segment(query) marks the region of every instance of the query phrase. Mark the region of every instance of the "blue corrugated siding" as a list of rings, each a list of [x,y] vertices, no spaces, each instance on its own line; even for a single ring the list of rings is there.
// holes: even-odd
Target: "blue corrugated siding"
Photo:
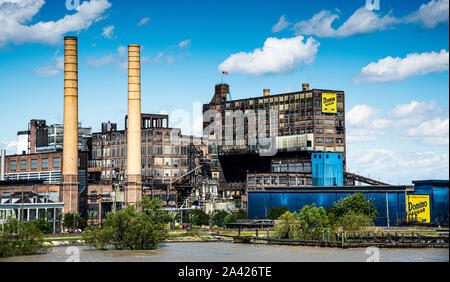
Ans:
[[[313,204],[313,203],[326,209],[330,207],[339,200],[351,195],[351,193],[340,193],[338,189],[336,192],[313,193],[295,192],[268,192],[248,193],[248,214],[249,218],[255,218],[264,219],[272,207],[286,206],[292,212],[298,212],[303,206]],[[387,226],[387,218],[386,195],[388,199],[389,215],[389,222],[390,226],[394,226],[397,222],[401,222],[405,220],[406,215],[405,200],[405,196],[404,192],[390,192],[386,194],[385,192],[373,192],[369,193],[363,193],[366,198],[372,198],[377,208],[378,214],[375,223],[378,226]],[[437,223],[441,218],[446,217],[448,224],[449,206],[449,187],[435,187],[429,185],[427,186],[416,186],[415,192],[407,194],[424,195],[430,195],[431,215],[431,221]]]
[[[312,170],[313,186],[343,186],[343,153],[312,153]]]

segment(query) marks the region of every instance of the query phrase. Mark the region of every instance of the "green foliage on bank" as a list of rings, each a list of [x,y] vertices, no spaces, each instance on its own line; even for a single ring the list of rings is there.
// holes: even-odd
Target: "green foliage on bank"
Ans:
[[[45,241],[42,233],[39,229],[39,224],[36,222],[20,222],[14,218],[10,218],[2,225],[0,225],[0,257],[26,255],[30,255],[42,252],[47,252],[50,247],[44,246]]]
[[[269,212],[267,216],[268,219],[276,220],[277,219],[286,212],[288,211],[288,208],[285,206],[281,206],[277,207],[272,207],[269,211]]]
[[[134,206],[130,206],[115,213],[109,213],[103,223],[102,228],[94,227],[84,232],[83,237],[87,245],[99,249],[105,249],[111,247],[118,249],[129,249],[133,250],[140,249],[155,249],[159,243],[166,238],[167,232],[164,227],[170,220],[169,216],[162,208],[162,201],[158,199],[150,200],[146,195],[138,205],[139,211]]]
[[[358,231],[363,227],[372,225],[378,213],[372,199],[366,199],[364,195],[360,193],[356,193],[338,201],[334,206],[326,210],[313,204],[310,206],[304,206],[298,213],[287,211],[277,218],[278,222],[275,227],[279,234],[280,238],[285,239],[298,239],[307,240],[320,239],[324,236],[324,232],[334,232],[340,228],[345,231]],[[281,207],[272,213],[278,212],[283,209]]]
[[[228,214],[224,219],[224,224],[233,223],[237,222],[237,220],[244,219],[248,219],[247,213],[242,209],[239,209],[236,213]]]

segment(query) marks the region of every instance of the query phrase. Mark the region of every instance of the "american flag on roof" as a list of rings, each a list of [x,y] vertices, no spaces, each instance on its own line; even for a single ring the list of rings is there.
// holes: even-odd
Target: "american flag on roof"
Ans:
[[[225,71],[223,71],[222,74],[225,75],[229,75],[229,73]]]

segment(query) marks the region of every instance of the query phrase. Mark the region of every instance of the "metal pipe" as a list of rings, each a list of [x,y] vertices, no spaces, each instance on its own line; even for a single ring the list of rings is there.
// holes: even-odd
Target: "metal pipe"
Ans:
[[[5,164],[5,160],[6,150],[1,150],[0,154],[1,154],[0,172],[0,180],[3,181],[5,180],[5,168],[6,170]]]
[[[126,203],[135,205],[142,198],[141,163],[141,84],[140,61],[140,45],[134,44],[130,44],[128,47],[128,117],[127,140],[127,182]]]

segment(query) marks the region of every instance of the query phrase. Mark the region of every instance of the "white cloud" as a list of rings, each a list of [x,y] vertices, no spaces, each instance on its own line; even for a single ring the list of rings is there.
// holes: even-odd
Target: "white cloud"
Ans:
[[[423,142],[433,145],[449,145],[449,119],[443,120],[438,118],[432,120],[426,121],[420,124],[414,128],[410,128],[407,132],[408,136],[415,137],[426,138]]]
[[[0,150],[6,150],[6,155],[11,155],[16,154],[18,150],[18,146],[20,145],[18,141],[13,141],[9,142],[5,141],[0,141]]]
[[[367,105],[355,105],[351,110],[346,113],[346,121],[349,126],[357,126],[366,125],[370,123],[370,120],[378,111],[371,107]]]
[[[449,19],[449,0],[432,0],[426,4],[421,5],[418,10],[402,18],[397,18],[392,15],[392,11],[383,16],[374,10],[370,10],[365,7],[362,7],[355,11],[342,25],[337,28],[333,28],[332,24],[339,19],[339,9],[336,14],[327,10],[323,10],[315,15],[310,19],[301,21],[295,24],[292,29],[296,32],[296,35],[314,35],[320,37],[346,37],[359,34],[365,34],[393,28],[401,24],[414,23],[420,23],[425,28],[433,28],[440,24],[448,23]]]
[[[144,17],[146,18],[142,18],[137,25],[138,26],[142,26],[147,24],[150,20],[150,18],[148,17]]]
[[[348,159],[347,163],[350,171],[366,176],[370,175],[371,178],[380,179],[391,184],[411,184],[411,181],[425,179],[448,179],[449,161],[449,154],[442,154],[430,151],[416,152],[396,152],[382,148],[375,148],[367,150],[348,150]]]
[[[303,34],[306,35],[314,35],[320,37],[346,37],[358,34],[365,34],[380,30],[384,30],[392,27],[400,21],[394,17],[389,13],[384,16],[380,16],[375,12],[362,7],[354,12],[354,14],[343,23],[339,28],[335,29],[331,26],[339,17],[338,15],[325,10],[322,11],[316,14],[310,19],[296,23],[293,28],[297,35]]]
[[[447,23],[448,25],[449,19],[449,0],[433,0],[426,4],[422,4],[418,10],[405,18],[405,23],[419,23],[425,28],[433,28],[441,24]]]
[[[274,25],[271,30],[275,33],[285,29],[286,28],[290,25],[290,23],[286,21],[285,16],[286,15],[282,15],[277,23],[277,24]]]
[[[88,65],[93,66],[101,66],[109,63],[113,61],[114,60],[114,56],[111,54],[110,54],[100,58],[91,57],[87,59]]]
[[[182,49],[190,47],[191,43],[191,39],[186,39],[188,40],[185,40],[179,43],[178,46],[181,50]]]
[[[114,33],[114,28],[116,28],[112,25],[108,26],[107,26],[103,28],[102,36],[108,39],[115,39],[117,38]]]
[[[80,5],[78,10],[75,14],[67,15],[63,18],[55,21],[39,22],[29,25],[27,25],[38,13],[45,2],[44,0],[0,0],[0,46],[10,43],[19,44],[27,43],[60,44],[63,36],[67,33],[80,31],[89,28],[93,23],[102,19],[104,12],[112,5],[106,0],[97,0],[85,1]]]
[[[391,56],[381,59],[377,62],[373,62],[362,69],[358,77],[354,78],[356,83],[379,83],[399,81],[411,76],[424,75],[434,72],[439,72],[448,71],[449,67],[449,54],[447,50],[442,50],[438,53],[433,51],[429,53],[425,52],[420,54],[417,53],[409,54],[404,58],[398,58],[400,57],[392,58]]]
[[[315,59],[320,43],[312,38],[309,38],[303,43],[304,36],[298,36],[293,38],[282,38],[284,39],[271,38],[267,38],[262,49],[256,49],[252,52],[248,53],[242,52],[235,54],[233,54],[218,66],[218,71],[239,72],[259,75],[269,73],[286,73],[294,70],[295,68],[303,63],[310,64]]]
[[[393,138],[397,141],[436,146],[449,144],[448,117],[448,112],[442,108],[434,101],[422,102],[412,101],[408,104],[402,104],[398,105],[392,110],[388,112],[370,107],[366,105],[356,105],[346,114],[347,132],[347,142],[361,142],[374,141],[380,138],[386,139]]]
[[[52,60],[52,63],[44,65],[44,66],[37,68],[34,69],[35,74],[42,77],[52,77],[60,74],[64,69],[64,57],[62,56],[56,56],[56,53],[55,56]]]

